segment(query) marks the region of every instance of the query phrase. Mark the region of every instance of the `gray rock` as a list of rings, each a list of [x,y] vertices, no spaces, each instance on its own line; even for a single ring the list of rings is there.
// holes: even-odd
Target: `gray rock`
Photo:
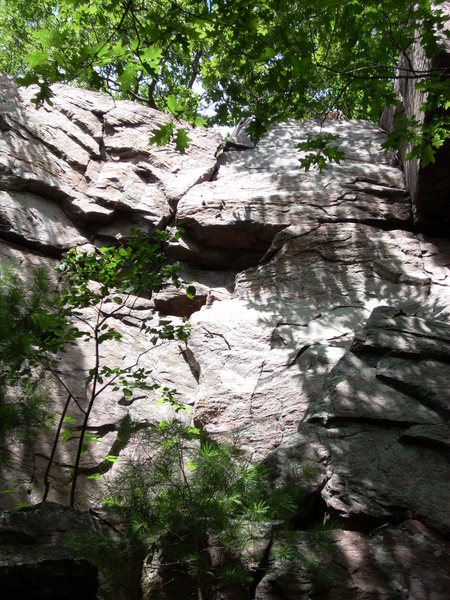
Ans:
[[[328,453],[327,466],[327,481],[321,493],[329,510],[340,518],[361,527],[384,519],[403,518],[410,514],[443,533],[448,533],[450,524],[446,507],[449,487],[448,466],[444,451],[448,443],[448,410],[445,405],[446,384],[445,369],[447,365],[423,358],[419,351],[426,352],[435,342],[434,334],[439,328],[441,340],[450,339],[447,325],[399,315],[395,316],[388,309],[377,309],[370,318],[367,325],[358,336],[358,341],[336,366],[326,380],[320,398],[310,406],[305,418],[310,428],[313,423],[321,429],[320,438]],[[405,338],[405,332],[414,328],[415,334]],[[413,348],[410,355],[408,341]],[[444,386],[439,396],[439,385]],[[299,435],[303,430],[300,424]]]
[[[0,230],[2,237],[32,247],[43,249],[49,253],[56,252],[85,244],[88,240],[64,213],[60,206],[54,202],[45,200],[34,194],[26,193],[0,191]]]
[[[273,557],[266,572],[256,588],[255,600],[312,600],[320,597],[326,600],[388,600],[406,598],[443,600],[447,598],[450,579],[448,546],[444,541],[417,521],[410,520],[398,527],[385,527],[368,534],[355,531],[336,530],[326,536],[311,532],[296,532],[294,540],[285,540],[281,534],[275,537],[271,552]],[[290,545],[294,558],[289,561],[277,558],[286,544]]]
[[[101,535],[111,540],[119,539],[117,533],[103,521],[87,513],[81,513],[54,503],[45,503],[32,508],[0,513],[0,585],[3,593],[9,597],[22,598],[57,598],[63,600],[74,600],[79,597],[80,588],[86,600],[95,600],[100,597],[106,600],[133,598],[133,590],[116,587],[113,593],[102,586],[103,575],[90,561],[78,559],[78,554],[68,536],[74,536],[80,543],[83,536]]]
[[[299,474],[308,479],[305,495],[292,523],[302,529],[332,516],[339,521],[330,558],[322,558],[334,582],[323,598],[444,598],[448,584],[438,536],[425,529],[448,533],[448,365],[450,361],[450,249],[448,240],[412,234],[410,200],[394,157],[380,149],[385,133],[362,121],[324,123],[323,132],[337,134],[347,158],[323,173],[299,171],[297,144],[321,129],[317,122],[275,126],[255,148],[239,134],[216,161],[217,136],[206,131],[188,129],[193,141],[185,155],[177,154],[172,145],[160,148],[148,144],[152,129],[169,118],[150,109],[66,86],[55,87],[54,105],[36,111],[29,101],[36,89],[20,90],[10,78],[0,78],[0,261],[18,260],[25,281],[34,265],[55,266],[51,256],[90,240],[98,246],[126,240],[131,226],[146,232],[174,221],[184,221],[185,232],[167,248],[169,259],[184,260],[183,277],[198,289],[194,302],[170,285],[150,299],[134,299],[115,313],[114,322],[124,341],[102,343],[102,361],[113,367],[139,363],[152,371],[153,382],[177,390],[188,411],[178,415],[169,405],[156,403],[157,390],[125,398],[120,391],[105,390],[95,404],[89,425],[100,437],[82,456],[78,505],[96,506],[128,459],[140,457],[145,436],[133,433],[175,415],[185,423],[201,425],[215,440],[234,440],[253,461],[265,460],[277,487]],[[54,432],[43,432],[32,445],[9,439],[10,463],[2,468],[1,504],[39,503]],[[268,565],[253,564],[255,598],[316,598],[315,580],[302,567],[295,575],[287,575],[276,551],[283,538],[280,525],[274,533],[272,551],[268,534],[258,542]],[[73,439],[58,445],[51,476],[50,500],[67,503],[77,433],[83,414],[71,404]],[[66,352],[59,373],[83,407],[86,402],[85,376],[94,359],[93,349],[82,343]],[[187,344],[165,341],[150,351],[141,323],[179,323],[189,315],[192,332]],[[46,388],[54,414],[60,414],[67,393],[56,380],[48,379]],[[295,544],[314,553],[308,532],[297,532]],[[120,457],[114,464],[104,459],[109,453]],[[102,481],[87,478],[100,469]],[[29,534],[20,526],[22,541]],[[411,530],[412,518],[420,529]]]
[[[417,157],[406,161],[406,155],[412,150],[412,143],[404,144],[399,150],[404,167],[406,183],[417,209],[416,220],[422,229],[431,232],[435,235],[447,235],[450,222],[449,193],[450,178],[447,166],[450,158],[450,144],[448,140],[436,151],[434,162],[423,167]],[[422,106],[426,98],[421,90],[417,89],[415,80],[407,76],[412,68],[415,72],[434,70],[446,73],[450,66],[450,41],[445,34],[450,25],[450,2],[442,1],[437,8],[442,12],[444,20],[444,30],[438,38],[438,47],[435,55],[431,57],[427,56],[419,35],[407,51],[401,53],[398,66],[398,78],[395,82],[395,90],[401,106],[386,108],[382,117],[382,127],[391,132],[395,127],[395,116],[399,114],[414,120],[421,126],[431,120],[433,108],[431,114],[424,114]]]
[[[321,128],[315,123],[279,125],[269,132],[255,149],[238,152],[226,152],[219,159],[219,169],[214,181],[195,186],[180,200],[177,214],[189,235],[206,246],[250,248],[265,250],[276,233],[287,226],[307,223],[338,222],[388,223],[399,226],[407,224],[410,219],[410,206],[399,170],[391,166],[392,160],[379,148],[384,136],[378,129],[360,121],[327,123],[322,132],[341,136],[340,144],[346,155],[346,160],[340,165],[332,165],[323,175],[313,170],[306,173],[299,169],[297,143],[306,139],[308,134],[321,132]],[[361,143],[369,138],[371,143]]]
[[[81,226],[89,225],[91,232],[101,229],[99,237],[114,239],[114,235],[104,231],[105,223],[120,215],[120,228],[125,231],[136,225],[137,215],[141,215],[141,222],[146,230],[166,224],[178,199],[193,185],[210,177],[216,162],[215,155],[220,139],[216,134],[186,126],[192,142],[184,155],[179,154],[172,147],[160,148],[149,144],[152,130],[170,118],[153,110],[127,102],[115,102],[110,98],[65,86],[54,86],[53,106],[45,106],[36,111],[31,100],[37,89],[32,87],[25,90],[19,89],[11,78],[0,77],[0,189],[12,191],[27,191],[41,196],[45,201],[54,200],[61,204],[65,212]]]

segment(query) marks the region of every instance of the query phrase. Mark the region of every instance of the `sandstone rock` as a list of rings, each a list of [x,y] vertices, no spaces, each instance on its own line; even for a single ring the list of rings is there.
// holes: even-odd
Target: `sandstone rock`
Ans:
[[[424,356],[447,360],[450,353],[449,337],[450,331],[448,322],[428,320],[405,315],[394,308],[384,307],[374,312],[368,321],[366,326],[357,336],[355,342],[356,348],[360,343],[364,348],[378,349],[382,352],[405,354],[415,356],[420,359]]]
[[[65,86],[54,86],[53,108],[47,105],[36,111],[30,100],[36,92],[36,87],[21,91],[10,78],[0,77],[0,186],[3,190],[31,192],[61,205],[65,212],[81,226],[89,224],[92,232],[119,215],[121,219],[120,226],[125,233],[133,226],[143,225],[146,230],[166,224],[177,199],[193,185],[211,176],[215,163],[215,152],[219,144],[219,137],[204,130],[188,128],[192,142],[185,155],[178,154],[173,148],[160,148],[148,145],[152,130],[170,119],[156,111],[124,102],[115,102],[110,98]],[[115,236],[103,231],[103,237],[111,239]],[[138,214],[143,216],[139,224]]]
[[[184,317],[189,317],[195,312],[205,305],[210,305],[217,300],[221,300],[230,299],[234,286],[235,272],[229,271],[217,272],[190,267],[185,264],[182,268],[180,275],[181,280],[185,282],[185,285],[191,283],[195,288],[195,297],[191,299],[187,297],[184,287],[175,288],[172,284],[153,296],[153,305],[160,314],[173,315]]]
[[[341,147],[346,152],[346,160],[340,165],[332,165],[323,175],[313,170],[307,173],[299,169],[297,143],[306,139],[308,134],[321,132],[320,126],[315,124],[299,125],[292,123],[275,127],[267,134],[256,148],[238,152],[225,152],[219,159],[219,169],[214,181],[195,186],[180,200],[177,216],[190,236],[209,247],[237,247],[265,251],[276,233],[288,225],[304,224],[310,221],[318,223],[348,221],[401,226],[410,221],[410,208],[400,172],[389,164],[393,162],[379,149],[384,136],[379,130],[361,122],[334,122],[322,127],[323,132],[339,135]],[[363,145],[362,139],[372,141]]]
[[[72,247],[85,244],[89,241],[72,223],[57,204],[45,200],[34,194],[25,193],[0,191],[0,229],[3,237],[11,239],[16,242],[40,249],[42,249],[48,253],[59,253]]]
[[[103,165],[98,175],[95,183],[88,192],[88,196],[101,205],[127,211],[134,211],[139,214],[151,216],[155,227],[162,227],[167,221],[170,215],[170,209],[163,192],[159,190],[157,186],[149,186],[146,181],[141,178],[138,170],[130,163],[118,163],[108,162]]]
[[[149,298],[134,299],[120,307],[104,304],[102,314],[114,313],[113,321],[124,341],[102,343],[100,360],[112,367],[139,364],[152,370],[152,382],[176,390],[187,409],[183,414],[154,400],[161,392],[147,390],[130,398],[108,388],[96,399],[88,429],[99,436],[82,456],[77,502],[82,506],[97,506],[111,481],[129,459],[140,460],[147,427],[170,417],[202,426],[214,439],[235,440],[254,461],[264,459],[277,487],[295,473],[308,478],[305,494],[291,525],[298,529],[296,545],[315,556],[306,528],[331,516],[339,521],[330,556],[322,560],[333,576],[331,589],[319,591],[323,598],[444,598],[448,583],[438,532],[448,533],[448,366],[450,354],[450,251],[448,240],[415,235],[411,230],[411,207],[401,171],[380,146],[385,134],[366,122],[325,122],[323,132],[339,135],[346,159],[323,173],[299,171],[296,145],[321,129],[318,123],[283,124],[270,131],[255,149],[240,131],[217,162],[214,156],[219,139],[206,131],[188,129],[193,141],[185,155],[147,144],[153,128],[168,120],[156,111],[74,88],[55,87],[54,105],[37,111],[28,103],[35,90],[19,90],[10,78],[0,78],[0,261],[18,260],[25,280],[34,265],[55,266],[52,258],[73,244],[105,245],[128,238],[130,225],[147,232],[174,221],[184,221],[185,234],[168,248],[169,259],[184,260],[182,277],[198,289],[193,302],[172,286]],[[9,466],[2,468],[2,504],[37,503],[42,499],[43,478],[52,448],[54,429],[27,446],[11,440]],[[284,537],[278,523],[270,549],[270,534],[259,540],[264,559],[251,567],[255,597],[261,600],[320,596],[306,570],[287,575],[275,552]],[[65,425],[72,438],[58,446],[50,475],[50,499],[66,504],[82,411],[73,401],[68,412],[74,421]],[[84,380],[94,358],[93,349],[82,342],[64,355],[59,375],[84,407],[89,393]],[[153,346],[141,329],[143,322],[180,324],[189,315],[193,330],[187,344],[170,341]],[[68,392],[61,383],[49,378],[46,388],[55,414],[60,414]],[[105,458],[108,454],[120,457],[114,464]],[[100,472],[102,481],[87,478]],[[413,516],[419,530],[411,530]]]
[[[439,326],[441,339],[449,335],[448,325],[400,316],[392,316],[392,310],[377,309],[349,352],[336,366],[327,378],[320,398],[310,406],[305,419],[310,425],[316,423],[321,429],[321,441],[328,453],[327,468],[328,480],[321,493],[329,510],[340,518],[359,527],[412,514],[433,528],[448,534],[449,524],[446,502],[449,487],[448,466],[439,449],[445,448],[445,435],[447,431],[448,410],[436,390],[446,366],[438,361],[424,360],[418,349],[418,344],[425,351],[435,343],[434,333]],[[405,330],[412,327],[414,321],[416,335],[405,336]],[[409,340],[413,350],[409,356]],[[414,475],[409,474],[414,464]],[[377,335],[373,334],[377,322]]]
[[[324,600],[386,600],[405,598],[424,600],[431,598],[442,600],[446,599],[450,580],[450,572],[448,567],[449,549],[447,543],[417,522],[411,520],[398,527],[379,528],[368,535],[354,531],[337,530],[329,535],[328,545],[316,533],[298,532],[294,546],[297,557],[297,563],[275,559],[271,561],[267,572],[257,586],[255,600],[287,600],[324,598]],[[273,554],[287,542],[282,536],[277,535],[272,546]]]
[[[200,374],[194,418],[212,434],[239,434],[242,445],[261,458],[292,434],[312,400],[316,398],[327,373],[342,356],[357,329],[363,325],[371,311],[377,305],[394,302],[408,310],[416,310],[427,296],[430,278],[423,271],[420,248],[411,233],[397,232],[394,239],[386,232],[364,225],[345,223],[286,229],[276,237],[265,263],[237,275],[233,300],[216,303],[192,316],[192,334],[188,344],[199,366]]]
[[[185,154],[181,155],[171,145],[161,148],[148,144],[154,128],[170,119],[166,116],[152,109],[128,101],[116,102],[115,107],[104,116],[105,133],[105,149],[115,160],[130,161],[136,164],[149,180],[157,182],[170,202],[174,203],[195,184],[211,176],[215,166],[215,153],[220,142],[220,137],[201,129],[193,129],[184,123],[192,140]]]
[[[228,269],[240,270],[258,264],[261,257],[261,250],[254,249],[253,247],[245,250],[239,247],[223,248],[218,249],[214,248],[206,247],[194,240],[184,233],[177,242],[169,243],[167,250],[168,258],[190,263],[192,264],[207,269],[230,270]]]

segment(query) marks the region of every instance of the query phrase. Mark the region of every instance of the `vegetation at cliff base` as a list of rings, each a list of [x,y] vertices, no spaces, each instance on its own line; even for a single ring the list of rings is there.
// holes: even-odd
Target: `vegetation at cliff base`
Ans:
[[[123,535],[119,543],[106,536],[89,535],[84,538],[71,536],[70,543],[80,558],[89,560],[103,569],[107,578],[106,585],[115,589],[132,580],[130,573],[142,564],[142,577],[148,597],[157,599],[177,597],[183,590],[183,598],[194,598],[198,600],[230,594],[236,598],[250,598],[253,585],[263,577],[265,548],[272,546],[274,531],[284,531],[276,546],[278,563],[283,570],[307,574],[316,585],[326,585],[326,571],[317,559],[297,549],[295,532],[290,525],[307,496],[304,489],[318,473],[310,464],[297,465],[281,487],[273,484],[271,472],[263,465],[252,465],[236,445],[211,440],[205,432],[175,420],[162,422],[136,434],[135,441],[140,460],[128,460],[120,474],[109,487],[109,494],[104,501],[105,514],[122,523]],[[315,528],[310,535],[311,547],[323,553],[329,541],[329,526]]]

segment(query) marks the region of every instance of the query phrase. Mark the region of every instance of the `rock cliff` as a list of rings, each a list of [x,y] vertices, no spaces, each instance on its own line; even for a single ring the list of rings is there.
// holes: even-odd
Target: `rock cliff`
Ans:
[[[180,222],[185,230],[180,240],[169,245],[168,255],[184,262],[184,277],[195,282],[197,297],[191,304],[179,291],[168,289],[149,300],[139,299],[141,316],[176,323],[189,316],[192,328],[187,345],[166,341],[144,357],[144,364],[154,370],[156,382],[176,388],[189,410],[183,417],[219,439],[235,439],[254,461],[265,461],[280,482],[291,468],[309,461],[319,469],[306,507],[296,523],[297,545],[305,553],[311,540],[306,523],[337,520],[331,550],[321,559],[332,573],[331,586],[319,593],[305,574],[286,575],[276,557],[277,533],[266,543],[266,560],[255,576],[252,597],[259,600],[306,598],[400,598],[445,600],[450,584],[448,553],[450,480],[449,476],[450,239],[427,237],[414,229],[410,194],[396,157],[381,150],[385,132],[363,121],[291,122],[273,128],[256,148],[240,141],[239,132],[216,158],[221,138],[205,130],[188,130],[192,142],[184,156],[171,147],[157,148],[148,144],[152,129],[167,118],[151,109],[62,85],[55,89],[54,104],[36,111],[29,101],[35,91],[19,89],[11,79],[0,78],[0,259],[20,261],[24,279],[33,264],[51,268],[66,249],[86,244],[107,245],[126,237],[131,226],[146,232]],[[95,407],[89,427],[101,437],[83,457],[80,509],[95,503],[100,484],[86,478],[108,453],[128,457],[135,451],[129,437],[130,424],[141,427],[174,414],[145,394],[126,403],[119,392],[108,392]],[[5,508],[24,500],[37,505],[42,497],[42,479],[49,457],[51,440],[43,433],[32,446],[11,445],[11,461],[2,474],[2,489],[13,489],[1,499]],[[337,134],[346,159],[322,173],[300,171],[296,145],[318,131]],[[118,316],[117,325],[123,336],[122,344],[108,343],[107,351],[116,365],[126,365],[146,347],[138,322]],[[72,450],[70,442],[58,448],[49,499],[66,505]],[[60,369],[76,388],[92,361],[82,346],[69,351]],[[48,386],[55,412],[61,411],[63,393],[54,382]],[[9,552],[20,551],[23,538],[4,535]],[[18,529],[4,516],[3,533]],[[108,466],[108,477],[120,468],[120,461]]]

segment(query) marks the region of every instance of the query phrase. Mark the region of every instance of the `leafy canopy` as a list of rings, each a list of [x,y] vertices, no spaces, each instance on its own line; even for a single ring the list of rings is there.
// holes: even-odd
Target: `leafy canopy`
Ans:
[[[18,76],[24,84],[37,83],[41,86],[36,102],[51,101],[51,84],[62,81],[109,93],[115,97],[134,100],[199,125],[205,122],[229,125],[244,117],[253,116],[252,133],[256,139],[274,122],[291,118],[322,117],[329,111],[339,110],[347,118],[379,119],[383,107],[394,101],[393,86],[399,54],[410,51],[415,41],[420,41],[429,57],[436,53],[444,22],[439,7],[441,1],[422,0],[400,2],[396,0],[226,0],[79,0],[0,0],[0,71]],[[443,108],[450,88],[439,70],[415,72],[412,67],[401,74],[418,81],[426,93],[426,104]],[[449,133],[442,116],[431,128],[424,140],[415,138],[414,122],[406,125],[402,135],[413,139],[417,154],[429,156]],[[156,130],[152,142],[162,144],[172,139],[182,153],[189,142],[185,129],[165,128]]]

